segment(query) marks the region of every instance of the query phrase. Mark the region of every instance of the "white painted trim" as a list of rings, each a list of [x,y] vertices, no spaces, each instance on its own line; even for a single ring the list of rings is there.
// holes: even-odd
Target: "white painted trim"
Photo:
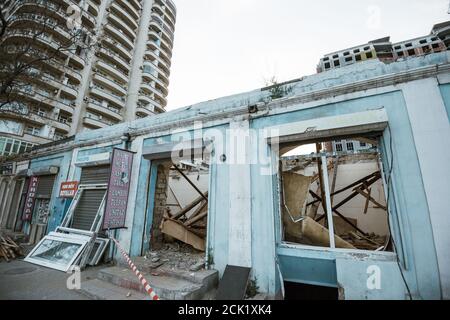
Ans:
[[[268,139],[286,136],[291,136],[299,134],[304,134],[308,132],[314,132],[337,129],[349,128],[373,124],[380,124],[388,122],[388,117],[384,108],[380,108],[380,109],[354,113],[320,118],[290,123],[278,126],[269,127],[264,134],[266,139]]]
[[[365,255],[371,257],[377,257],[379,258],[396,260],[397,254],[393,252],[381,251],[373,251],[354,249],[334,248],[319,247],[297,244],[286,242],[282,242],[277,248],[284,249],[291,249],[304,250],[304,252],[314,253],[321,254],[325,253],[334,254],[341,257],[355,258],[355,254]]]
[[[229,216],[228,249],[228,265],[252,268],[252,232],[251,209],[251,172],[250,161],[246,161],[242,164],[229,164],[229,183],[230,193]],[[250,138],[249,125],[249,121],[237,121],[230,123],[230,129],[237,133],[241,132]],[[241,154],[245,156],[245,160],[250,158],[250,144],[239,144],[243,149]],[[230,152],[232,146],[228,140],[227,147],[227,157],[229,162],[231,157]]]
[[[323,185],[325,193],[326,211],[328,224],[330,244],[330,248],[334,249],[336,248],[334,227],[333,214],[330,193],[329,181],[328,176],[327,159],[326,155],[321,157],[322,173]]]
[[[450,225],[449,211],[450,203],[448,195],[450,188],[450,169],[448,165],[450,161],[450,127],[444,102],[436,78],[412,82],[401,85],[406,103],[414,139],[429,211],[439,270],[443,299],[450,299],[450,237],[449,233]]]

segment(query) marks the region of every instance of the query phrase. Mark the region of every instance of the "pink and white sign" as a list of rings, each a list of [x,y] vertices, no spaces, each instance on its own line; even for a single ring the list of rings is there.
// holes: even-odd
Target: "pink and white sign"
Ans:
[[[25,221],[30,221],[32,220],[32,216],[35,203],[36,194],[38,182],[39,180],[37,176],[32,176],[29,183],[27,195],[25,203],[24,211],[22,220]]]
[[[111,164],[111,171],[106,200],[106,204],[103,225],[103,230],[125,228],[125,223],[129,192],[134,152],[133,153],[129,151],[115,148],[113,152]]]

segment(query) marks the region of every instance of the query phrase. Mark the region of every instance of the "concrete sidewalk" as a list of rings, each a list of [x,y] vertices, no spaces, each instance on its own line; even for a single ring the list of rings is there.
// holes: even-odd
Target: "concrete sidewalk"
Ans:
[[[88,300],[87,297],[75,291],[67,289],[66,284],[69,274],[59,271],[39,266],[25,262],[21,260],[17,260],[9,263],[5,262],[0,262],[0,300]],[[95,279],[99,269],[104,267],[99,267],[89,268],[82,272],[82,277],[81,281]]]

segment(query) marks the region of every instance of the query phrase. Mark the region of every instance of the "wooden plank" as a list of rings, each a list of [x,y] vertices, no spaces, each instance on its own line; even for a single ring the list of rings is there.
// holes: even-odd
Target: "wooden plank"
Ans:
[[[335,206],[333,209],[332,207],[332,211],[339,216],[347,223],[361,233],[365,235],[367,234],[355,225],[347,218],[342,214],[338,211],[337,210]],[[310,194],[314,197],[318,199],[320,199],[320,197],[312,191],[310,191]],[[319,222],[324,218],[324,215],[323,215],[314,221]]]
[[[191,219],[188,220],[183,224],[188,227],[207,216],[208,214],[208,212],[207,211]]]
[[[203,197],[199,197],[196,199],[191,203],[184,208],[179,212],[173,216],[172,215],[172,219],[176,220],[182,217],[196,206],[202,201],[203,201],[204,197],[208,197],[208,192],[206,192]]]
[[[373,198],[371,196],[371,189],[369,189],[369,193],[366,193],[360,189],[356,189],[356,191],[367,199],[367,204],[370,200],[370,202],[374,203],[377,207],[382,209],[387,210],[386,206],[384,206],[382,205]],[[365,212],[366,214],[366,211]]]
[[[205,251],[205,240],[201,238],[189,230],[183,225],[178,222],[171,220],[167,220],[163,222],[162,229],[163,233],[192,246],[196,249],[201,251]]]
[[[330,245],[330,239],[329,230],[309,217],[306,217],[302,222],[302,234],[316,245],[327,247]],[[335,244],[336,248],[356,249],[355,247],[341,238],[335,234]]]
[[[333,197],[332,195],[335,191],[336,186],[338,169],[339,165],[339,156],[336,156],[335,160],[334,158],[333,175],[332,184],[330,192],[332,194],[330,195],[332,206],[333,204],[334,195]]]
[[[368,193],[369,197],[366,197],[365,207],[364,208],[364,214],[367,214],[370,201],[370,198],[372,190],[371,188],[368,188]],[[361,194],[363,194],[362,190],[360,193]]]
[[[202,213],[205,209],[206,208],[207,210],[207,206],[208,202],[203,201],[199,207],[191,214],[193,215],[190,215],[189,219],[191,219]]]
[[[330,196],[334,196],[350,189],[354,187],[358,186],[362,183],[365,182],[371,178],[377,176],[380,178],[381,178],[381,173],[378,171],[377,171],[345,187],[341,189],[330,194]],[[317,199],[307,204],[307,206],[309,206],[317,203],[322,201]]]
[[[9,262],[10,260],[9,261],[8,255],[5,249],[1,246],[0,247],[0,252],[2,252],[2,254],[6,261]]]

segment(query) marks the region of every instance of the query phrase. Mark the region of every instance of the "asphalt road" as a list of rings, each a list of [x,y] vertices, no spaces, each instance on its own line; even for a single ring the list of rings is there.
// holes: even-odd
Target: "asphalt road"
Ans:
[[[0,300],[88,300],[88,298],[75,291],[67,289],[66,282],[70,275],[63,272],[31,264],[20,260],[9,262],[0,262]],[[95,278],[99,267],[95,268],[89,268],[81,273],[81,281],[83,281]]]

